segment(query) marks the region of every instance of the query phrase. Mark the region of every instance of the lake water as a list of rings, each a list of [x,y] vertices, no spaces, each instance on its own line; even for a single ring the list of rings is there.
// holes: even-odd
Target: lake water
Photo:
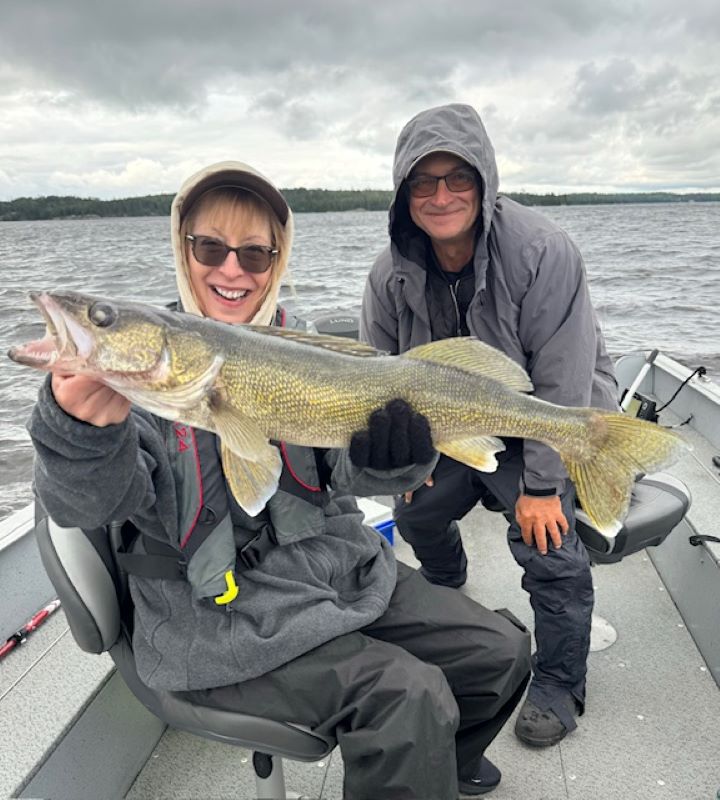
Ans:
[[[612,355],[634,350],[657,348],[691,367],[704,364],[713,380],[720,381],[720,203],[555,207],[539,209],[569,232],[584,255],[592,293]],[[0,288],[0,353],[4,354],[10,346],[43,336],[39,314],[27,298],[27,291],[63,288],[163,303],[175,298],[168,218],[122,218],[112,219],[0,222],[0,263],[4,275]],[[375,255],[386,243],[387,213],[358,211],[350,213],[296,214],[296,235],[291,265],[296,294],[283,290],[284,305],[308,319],[330,311],[358,310],[366,275]],[[24,425],[35,398],[42,375],[2,358],[0,381],[0,518],[29,503],[32,450]]]

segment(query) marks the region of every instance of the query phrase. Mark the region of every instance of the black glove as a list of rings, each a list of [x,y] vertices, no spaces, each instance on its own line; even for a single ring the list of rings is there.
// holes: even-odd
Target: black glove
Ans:
[[[350,461],[358,468],[369,468],[379,470],[388,470],[416,464],[427,464],[434,458],[435,454],[429,422],[426,417],[413,411],[412,407],[402,399],[395,399],[388,402],[384,408],[374,411],[369,417],[367,429],[352,434],[349,450]]]

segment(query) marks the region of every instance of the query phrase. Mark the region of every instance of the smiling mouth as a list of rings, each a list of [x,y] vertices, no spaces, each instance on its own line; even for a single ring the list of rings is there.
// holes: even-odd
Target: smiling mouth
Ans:
[[[212,290],[223,299],[236,301],[245,298],[250,291],[249,289],[231,290],[226,289],[216,286],[211,286]]]
[[[448,210],[432,212],[428,212],[433,216],[440,217],[450,216],[458,213],[464,210],[462,209],[451,209],[453,210]]]

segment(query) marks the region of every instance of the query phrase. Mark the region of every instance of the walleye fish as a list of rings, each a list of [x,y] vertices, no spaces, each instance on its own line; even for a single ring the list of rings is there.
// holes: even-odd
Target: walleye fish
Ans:
[[[625,415],[592,408],[561,407],[527,395],[533,388],[525,370],[501,352],[473,338],[448,339],[418,346],[398,356],[388,356],[367,345],[349,339],[262,326],[226,324],[141,303],[120,301],[67,291],[29,294],[45,318],[47,329],[44,339],[13,348],[7,353],[14,362],[45,370],[56,368],[92,376],[154,414],[219,434],[224,471],[237,502],[251,515],[257,515],[276,490],[282,466],[280,454],[270,440],[327,448],[348,446],[352,432],[366,428],[369,414],[393,398],[403,398],[429,420],[436,449],[480,471],[493,472],[497,466],[495,454],[505,448],[499,437],[523,437],[540,441],[557,450],[575,486],[580,502],[595,526],[608,535],[615,535],[628,508],[631,488],[637,474],[655,472],[677,459],[686,445],[675,432]]]

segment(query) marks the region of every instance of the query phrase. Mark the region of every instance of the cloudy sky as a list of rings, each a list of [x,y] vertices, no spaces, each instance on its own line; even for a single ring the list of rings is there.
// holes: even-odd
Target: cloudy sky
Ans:
[[[125,0],[121,3],[84,0],[3,0],[0,31],[0,199],[57,194],[107,198],[171,192],[196,168],[227,158],[248,161],[284,187],[389,188],[394,143],[401,126],[419,110],[448,102],[467,102],[478,108],[496,148],[502,189],[534,192],[689,190],[720,191],[720,14],[716,0],[439,0]]]

